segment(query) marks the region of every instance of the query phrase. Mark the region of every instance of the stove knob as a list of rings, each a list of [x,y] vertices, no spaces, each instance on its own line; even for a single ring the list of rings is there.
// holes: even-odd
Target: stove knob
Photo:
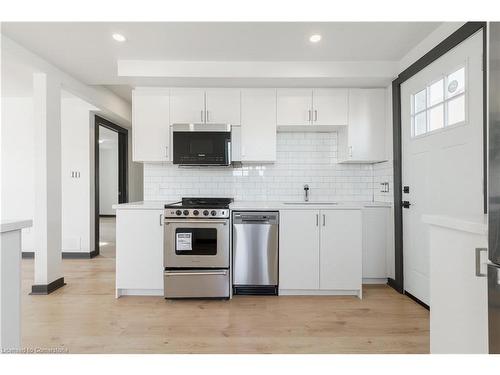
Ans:
[[[198,216],[199,215],[199,211],[198,210],[194,210],[193,213],[194,216]]]
[[[204,216],[208,216],[209,215],[209,211],[208,210],[204,210],[203,213]]]
[[[180,216],[182,214],[181,210],[178,210],[174,213],[176,213],[176,215]]]
[[[217,214],[218,213],[214,210],[213,210],[210,212],[212,216],[216,216]]]
[[[186,217],[187,216],[189,215],[189,211],[188,210],[184,210],[183,213]]]

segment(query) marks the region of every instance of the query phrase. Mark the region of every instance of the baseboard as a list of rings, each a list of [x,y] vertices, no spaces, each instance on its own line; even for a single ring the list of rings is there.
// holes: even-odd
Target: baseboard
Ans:
[[[387,285],[391,287],[399,293],[403,294],[403,290],[401,288],[396,282],[394,279],[390,278],[388,278],[387,281]]]
[[[61,277],[48,284],[44,284],[32,285],[32,291],[29,295],[47,295],[58,289],[62,287],[67,284],[64,281],[64,277]]]
[[[430,309],[429,305],[428,305],[411,294],[406,291],[405,290],[404,294],[417,303],[426,309],[430,311]]]
[[[62,252],[62,258],[65,259],[90,259],[95,257],[100,254],[99,253],[99,252],[100,251],[97,250],[90,252]]]
[[[375,285],[380,284],[385,285],[388,283],[388,279],[386,278],[363,278],[362,280],[362,284],[371,285]]]
[[[90,259],[95,257],[99,255],[99,251],[85,252],[64,252],[63,250],[62,254],[62,258],[65,259]],[[35,253],[33,252],[22,252],[22,259],[34,259]]]

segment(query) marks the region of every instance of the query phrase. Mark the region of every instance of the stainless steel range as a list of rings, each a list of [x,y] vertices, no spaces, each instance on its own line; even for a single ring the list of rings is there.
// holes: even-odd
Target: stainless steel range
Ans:
[[[229,205],[233,198],[183,198],[181,202],[165,206],[164,267],[164,292],[165,298],[229,298],[230,294],[230,244]]]

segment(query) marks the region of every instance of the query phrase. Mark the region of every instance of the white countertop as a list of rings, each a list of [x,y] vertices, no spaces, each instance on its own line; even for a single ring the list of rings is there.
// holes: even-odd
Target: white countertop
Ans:
[[[485,213],[481,215],[474,216],[454,217],[456,216],[439,215],[422,215],[422,221],[427,224],[452,229],[459,231],[482,235],[487,235],[488,231],[488,217]]]
[[[326,202],[310,202],[306,204],[286,204],[285,202],[275,201],[236,201],[230,204],[230,210],[273,210],[296,209],[360,209],[370,207],[390,207],[393,205],[389,202],[339,202],[336,204],[329,204]],[[114,205],[113,204],[112,209],[135,209],[152,210],[163,209],[166,204],[176,203],[175,202],[155,201],[141,201]]]
[[[8,220],[4,221],[1,221],[1,233],[18,230],[32,226],[32,220]]]

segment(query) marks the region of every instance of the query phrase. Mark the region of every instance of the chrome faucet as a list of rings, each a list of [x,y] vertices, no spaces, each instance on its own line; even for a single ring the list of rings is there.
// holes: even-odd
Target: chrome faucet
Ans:
[[[305,196],[304,194],[304,199],[307,203],[309,200],[309,188],[308,184],[305,184],[304,186],[304,190]]]

